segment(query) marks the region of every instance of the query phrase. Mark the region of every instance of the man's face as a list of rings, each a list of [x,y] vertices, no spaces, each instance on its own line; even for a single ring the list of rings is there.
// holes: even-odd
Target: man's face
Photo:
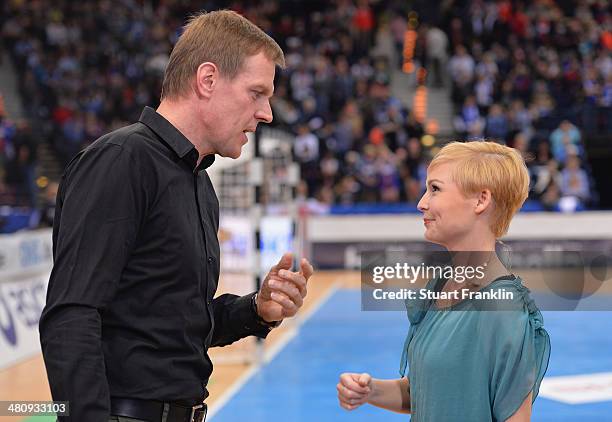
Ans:
[[[273,117],[269,100],[273,93],[274,88],[273,84],[276,65],[261,52],[246,59],[239,74],[232,80],[222,77],[218,79],[216,87],[212,95],[212,99],[214,119],[209,141],[217,154],[224,157],[236,158],[240,157],[242,146],[247,143],[247,136],[245,132],[254,132],[259,122],[271,123]]]

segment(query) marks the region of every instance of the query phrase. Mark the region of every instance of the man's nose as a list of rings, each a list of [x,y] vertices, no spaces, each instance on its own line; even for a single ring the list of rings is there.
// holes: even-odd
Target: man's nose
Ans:
[[[271,107],[269,101],[267,101],[265,106],[263,109],[259,109],[256,113],[255,118],[266,123],[271,123],[273,119],[273,115]]]

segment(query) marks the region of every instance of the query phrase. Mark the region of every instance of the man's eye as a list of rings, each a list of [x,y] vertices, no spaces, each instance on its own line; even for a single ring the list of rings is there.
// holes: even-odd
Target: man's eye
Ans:
[[[255,99],[259,99],[261,97],[262,93],[257,91],[253,91],[253,98]]]

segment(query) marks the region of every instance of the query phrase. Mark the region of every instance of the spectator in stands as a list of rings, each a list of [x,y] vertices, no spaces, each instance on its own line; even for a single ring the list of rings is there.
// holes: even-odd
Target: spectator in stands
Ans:
[[[369,203],[377,202],[379,198],[378,181],[378,175],[376,163],[377,157],[377,150],[375,146],[370,144],[364,147],[364,153],[358,163],[356,177],[361,186],[361,194],[360,201]]]
[[[376,164],[378,176],[378,189],[380,193],[380,200],[385,203],[391,203],[398,202],[400,195],[401,181],[395,155],[385,146],[381,146],[378,150],[379,152],[377,162]]]
[[[590,197],[590,192],[589,179],[585,170],[580,167],[580,158],[576,155],[568,155],[565,167],[561,172],[561,182],[560,189],[562,197],[573,197],[577,199],[581,205],[588,204]]]
[[[21,185],[21,190],[25,201],[31,208],[36,209],[38,188],[36,184],[37,149],[38,145],[33,133],[30,123],[24,119],[18,119],[16,126],[15,144],[18,151],[17,155],[17,159],[23,172],[23,182]]]
[[[469,95],[465,100],[459,115],[455,117],[454,122],[455,130],[463,137],[470,140],[481,139],[483,134],[483,130],[485,125],[481,115],[474,96]]]
[[[455,49],[455,54],[450,58],[449,65],[450,74],[453,85],[453,92],[452,96],[455,103],[463,103],[467,95],[469,95],[474,77],[475,66],[474,59],[468,53],[464,45],[458,45]]]
[[[508,126],[508,120],[502,108],[499,104],[493,104],[486,118],[485,129],[485,137],[497,140],[504,142],[509,131]]]
[[[555,159],[559,162],[563,164],[565,163],[568,154],[568,150],[572,146],[580,152],[581,150],[580,146],[581,136],[577,127],[567,120],[561,122],[558,128],[553,131],[550,137],[552,148],[552,152]]]
[[[426,29],[425,52],[427,61],[426,66],[432,73],[432,86],[436,88],[441,88],[444,83],[444,74],[443,70],[447,64],[448,37],[441,29],[435,26],[428,26]]]
[[[56,206],[56,198],[58,190],[59,183],[51,181],[45,189],[44,201],[40,209],[40,216],[39,227],[45,228],[46,227],[52,227],[54,222]]]
[[[561,175],[558,169],[558,162],[554,160],[550,160],[544,162],[530,168],[530,175],[533,182],[532,185],[533,198],[540,200],[546,197],[547,204],[551,206],[555,205],[558,200],[559,187],[561,184]]]
[[[319,139],[315,134],[310,131],[309,127],[305,123],[298,126],[298,133],[295,139],[293,148],[295,157],[300,166],[302,178],[305,180],[308,186],[309,192],[314,192],[318,183],[320,182],[319,176],[320,172],[318,160],[320,156]]]

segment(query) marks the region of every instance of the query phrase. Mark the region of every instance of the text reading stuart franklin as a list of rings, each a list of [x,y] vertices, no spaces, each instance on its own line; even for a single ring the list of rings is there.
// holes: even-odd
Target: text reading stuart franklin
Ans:
[[[382,289],[374,289],[373,294],[374,300],[413,300],[418,298],[428,300],[464,300],[468,299],[479,300],[514,300],[514,292],[504,289],[485,291],[472,291],[468,289],[463,289],[451,291],[435,291],[424,289],[415,290],[409,289],[402,289],[395,291],[386,291]]]

